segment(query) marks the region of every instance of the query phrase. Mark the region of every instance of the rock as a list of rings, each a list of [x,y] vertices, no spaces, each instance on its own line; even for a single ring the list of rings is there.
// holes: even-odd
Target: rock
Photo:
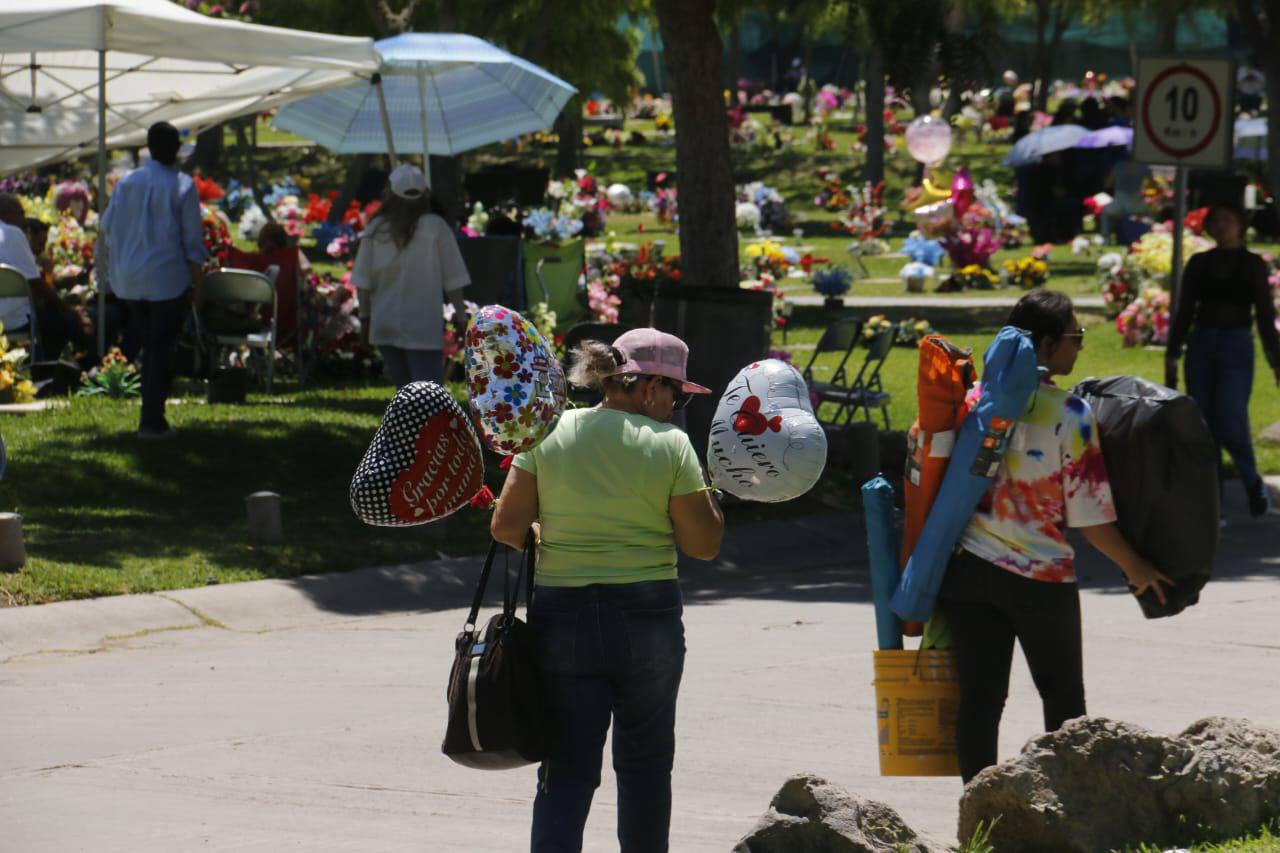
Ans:
[[[1271,444],[1280,445],[1280,422],[1276,422],[1265,429],[1259,434],[1258,438],[1259,442]]]
[[[1002,853],[1025,851],[1096,851],[1156,845],[1164,849],[1245,836],[1280,816],[1280,732],[1258,727],[1246,720],[1215,717],[1200,720],[1175,737],[1160,736],[1125,722],[1086,717],[1068,721],[1060,730],[1031,739],[1017,758],[982,771],[966,787],[960,803],[959,839],[971,839],[981,820],[988,826],[997,818],[988,840]]]
[[[734,853],[933,853],[945,849],[919,838],[893,809],[880,802],[861,799],[819,777],[802,774],[788,779],[771,801],[769,809],[753,830],[735,846]]]

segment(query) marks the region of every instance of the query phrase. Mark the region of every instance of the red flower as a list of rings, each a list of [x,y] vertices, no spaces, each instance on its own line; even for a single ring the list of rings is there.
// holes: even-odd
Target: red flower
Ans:
[[[496,422],[500,424],[512,420],[514,416],[513,412],[513,408],[509,403],[495,403],[493,415]]]
[[[507,353],[498,357],[495,361],[493,367],[493,372],[500,377],[506,379],[511,379],[514,375],[518,367],[515,354],[513,353]]]
[[[490,509],[495,503],[495,497],[489,487],[485,485],[470,499],[470,506],[477,509]]]

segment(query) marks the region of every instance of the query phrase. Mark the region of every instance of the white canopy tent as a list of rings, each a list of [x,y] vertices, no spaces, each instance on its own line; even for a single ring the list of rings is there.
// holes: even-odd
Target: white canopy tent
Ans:
[[[380,61],[370,39],[325,35],[209,18],[166,0],[5,0],[0,10],[0,174],[94,151],[103,132],[107,146],[135,144],[144,139],[147,126],[163,119],[181,127],[195,127],[250,113],[351,81],[353,74],[373,75]]]
[[[371,39],[334,36],[208,18],[167,0],[5,0],[0,6],[0,174],[97,150],[99,205],[106,204],[106,147],[142,143],[149,125],[163,119],[185,129],[251,113],[352,80],[353,75],[374,77],[380,62]]]

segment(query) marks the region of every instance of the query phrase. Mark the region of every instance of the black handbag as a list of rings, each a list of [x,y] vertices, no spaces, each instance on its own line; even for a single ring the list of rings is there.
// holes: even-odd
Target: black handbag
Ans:
[[[448,721],[441,751],[455,762],[475,769],[507,769],[541,761],[546,754],[546,739],[539,709],[535,648],[531,628],[515,616],[522,584],[525,588],[526,614],[533,587],[533,539],[530,533],[513,586],[508,566],[504,566],[504,592],[502,612],[491,617],[481,632],[476,630],[476,621],[489,575],[500,545],[496,542],[490,547],[467,620],[456,641],[456,654],[448,685]]]

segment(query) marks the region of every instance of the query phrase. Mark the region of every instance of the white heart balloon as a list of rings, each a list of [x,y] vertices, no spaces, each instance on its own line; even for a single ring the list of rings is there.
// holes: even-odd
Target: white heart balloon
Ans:
[[[803,495],[818,481],[826,464],[827,438],[814,413],[806,383],[796,367],[774,358],[753,363],[736,374],[721,399],[711,425],[706,461],[713,485],[742,499],[766,502],[781,502]]]

